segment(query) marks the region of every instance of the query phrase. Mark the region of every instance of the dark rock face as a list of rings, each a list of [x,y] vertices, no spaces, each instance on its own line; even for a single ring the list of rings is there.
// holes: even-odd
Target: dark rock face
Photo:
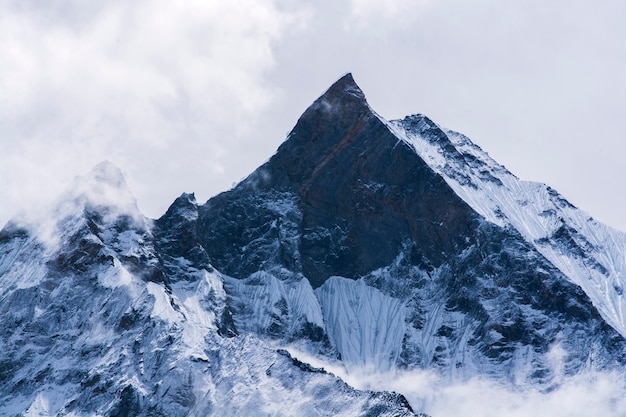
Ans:
[[[476,244],[455,255],[439,268],[433,268],[422,255],[415,256],[417,248],[405,248],[406,255],[400,262],[383,269],[383,273],[372,273],[364,278],[367,283],[395,297],[405,300],[410,312],[407,318],[407,328],[397,365],[404,368],[425,367],[439,368],[443,371],[451,368],[463,375],[463,368],[470,364],[482,368],[481,372],[496,378],[514,375],[522,351],[534,370],[529,379],[535,383],[549,385],[555,376],[546,355],[558,343],[566,352],[564,360],[567,375],[575,374],[587,366],[591,351],[605,362],[601,366],[624,366],[626,343],[618,333],[604,322],[584,292],[514,232],[500,229],[488,223],[483,223],[475,231]],[[433,321],[432,316],[436,308],[441,308],[441,320]],[[422,348],[425,337],[434,347],[430,350]],[[614,349],[623,353],[615,356]]]
[[[168,275],[186,280],[193,276],[192,274],[178,273],[179,266],[175,259],[180,258],[188,259],[195,269],[211,269],[208,255],[201,244],[198,237],[196,223],[198,215],[198,208],[193,194],[183,194],[178,197],[163,216],[155,222],[154,233],[160,259]]]
[[[238,188],[230,192],[221,194],[199,208],[198,235],[213,264],[217,269],[235,277],[244,278],[257,271],[271,268],[278,265],[284,265],[294,271],[299,271],[301,267],[298,251],[298,236],[301,213],[295,202],[295,196],[288,192],[273,191],[269,190],[249,193]]]
[[[413,241],[434,265],[440,265],[448,255],[461,250],[470,243],[465,238],[476,223],[476,215],[415,153],[406,143],[399,141],[369,107],[363,94],[349,74],[336,83],[303,114],[287,140],[272,158],[234,189],[208,201],[200,210],[199,222],[200,234],[215,267],[233,276],[243,278],[260,269],[266,269],[274,262],[295,272],[302,272],[316,289],[330,276],[338,275],[355,279],[374,269],[387,265],[396,257],[405,241]],[[293,208],[288,218],[265,208],[263,201],[288,201]],[[260,244],[261,237],[264,242],[278,241],[276,252],[270,256],[270,248],[253,253],[254,260],[243,249],[249,249],[249,243]],[[289,245],[282,238],[285,234],[294,237]]]
[[[514,372],[515,356],[524,351],[535,370],[532,380],[548,384],[553,376],[545,357],[556,342],[564,346],[569,374],[583,368],[592,350],[613,364],[624,362],[623,355],[610,354],[607,347],[626,352],[625,340],[603,321],[586,295],[514,230],[487,223],[452,190],[445,180],[425,163],[408,143],[402,140],[371,110],[351,75],[345,75],[307,109],[273,157],[233,189],[210,200],[198,210],[197,235],[216,269],[241,280],[259,271],[271,271],[277,276],[305,276],[314,289],[322,286],[329,277],[364,278],[368,284],[407,304],[407,330],[396,366],[410,367],[462,368],[470,363],[489,374]],[[442,130],[426,116],[414,115],[404,120],[405,127],[419,132],[425,139],[438,145],[451,158],[474,169],[481,164],[470,155],[462,155]],[[265,330],[272,338],[295,337],[288,330],[290,308],[282,298],[281,326]],[[436,305],[444,305],[443,318],[430,335],[427,330]],[[486,171],[483,180],[499,184],[499,180]],[[433,339],[434,348],[425,348],[424,339]],[[579,338],[580,329],[587,329],[587,337]],[[459,326],[459,317],[464,317],[464,324]],[[450,175],[464,176],[461,171]]]

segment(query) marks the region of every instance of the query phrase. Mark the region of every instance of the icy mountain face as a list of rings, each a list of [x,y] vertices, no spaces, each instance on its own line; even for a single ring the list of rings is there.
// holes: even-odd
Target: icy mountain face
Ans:
[[[489,156],[462,134],[440,128],[424,116],[417,115],[389,123],[394,132],[413,147],[420,156],[437,172],[442,175],[459,196],[489,221],[502,227],[513,227],[543,255],[575,284],[581,286],[608,323],[622,334],[626,336],[626,300],[622,295],[626,280],[626,234],[603,225],[569,203],[553,189],[544,184],[520,180],[494,161]]]
[[[227,306],[223,275],[213,269],[194,231],[198,208],[192,195],[183,194],[157,223],[140,214],[118,168],[106,163],[97,166],[89,176],[78,179],[73,188],[58,201],[50,216],[36,224],[10,223],[0,233],[0,415],[134,416],[343,415],[414,415],[405,400],[400,395],[356,391],[333,375],[299,362],[284,351],[270,347],[252,334],[236,334]]]
[[[0,235],[0,415],[182,416],[187,415],[413,415],[402,395],[354,390],[335,376],[292,357],[288,349],[342,367],[356,375],[428,368],[454,380],[477,376],[550,390],[568,377],[587,370],[625,369],[626,349],[623,293],[626,262],[626,236],[592,220],[545,185],[520,181],[461,134],[443,129],[420,114],[396,121],[381,119],[371,108],[350,74],[341,78],[305,111],[276,154],[237,186],[198,206],[193,194],[182,194],[160,219],[152,221],[142,216],[118,169],[105,162],[75,184],[39,222],[9,222]]]
[[[308,108],[274,156],[233,189],[211,199],[198,209],[197,234],[214,266],[229,277],[225,289],[235,329],[340,361],[350,371],[382,372],[392,369],[434,368],[453,377],[464,378],[478,374],[522,384],[556,385],[565,377],[587,369],[603,369],[624,365],[626,344],[615,316],[621,307],[610,292],[620,288],[618,273],[593,281],[575,271],[591,274],[618,271],[622,246],[606,250],[610,241],[624,242],[623,236],[590,220],[549,188],[520,182],[461,135],[445,131],[421,115],[390,123],[374,113],[350,75],[344,76]],[[536,232],[543,223],[553,225],[544,232]],[[606,258],[616,260],[608,266],[599,261]]]

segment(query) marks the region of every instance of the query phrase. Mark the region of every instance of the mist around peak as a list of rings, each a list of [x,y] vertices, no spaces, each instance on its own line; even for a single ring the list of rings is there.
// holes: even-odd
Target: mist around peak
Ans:
[[[30,231],[34,237],[46,247],[48,253],[53,252],[62,244],[64,237],[70,235],[85,224],[89,217],[96,215],[103,230],[113,225],[121,218],[130,220],[137,228],[146,230],[149,226],[149,221],[141,212],[137,205],[137,201],[127,184],[122,170],[109,161],[103,161],[95,166],[88,173],[76,176],[63,192],[50,202],[40,207],[30,207],[23,210],[10,220],[5,229],[9,230],[16,228]]]

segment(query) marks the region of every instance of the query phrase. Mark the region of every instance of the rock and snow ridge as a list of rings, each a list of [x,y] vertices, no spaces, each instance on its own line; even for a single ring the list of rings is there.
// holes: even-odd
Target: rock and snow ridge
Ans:
[[[587,214],[573,206],[554,190],[545,184],[520,180],[491,158],[462,134],[441,128],[424,116],[416,115],[388,123],[395,134],[410,144],[421,157],[475,210],[489,221],[502,227],[512,226],[530,243],[575,284],[582,288],[610,325],[626,337],[626,298],[622,295],[626,282],[626,234],[596,221]],[[424,133],[439,129],[438,135],[446,139],[431,141]]]
[[[547,186],[519,181],[464,136],[441,128],[420,114],[398,121],[386,121],[372,110],[350,74],[345,75],[309,107],[273,157],[234,188],[198,205],[193,194],[182,194],[159,220],[147,220],[139,211],[118,168],[103,162],[59,199],[49,219],[32,226],[11,221],[0,233],[0,313],[6,318],[0,326],[0,412],[11,415],[311,415],[412,415],[412,410],[400,395],[355,391],[335,377],[292,358],[284,347],[338,365],[353,373],[380,373],[427,368],[454,380],[481,376],[517,386],[534,385],[550,390],[570,376],[587,370],[623,369],[626,364],[623,306],[625,235],[593,221]]]
[[[397,394],[356,391],[333,375],[302,364],[287,353],[270,346],[252,334],[229,334],[223,276],[208,265],[186,233],[183,223],[194,220],[195,202],[192,195],[183,195],[164,219],[155,223],[139,213],[118,169],[106,163],[97,166],[88,176],[77,179],[75,186],[58,202],[51,215],[35,225],[10,223],[0,232],[0,386],[0,414],[10,416],[134,416],[345,415],[414,415],[405,400]],[[56,238],[43,240],[39,230],[48,230]],[[160,230],[169,220],[167,233]]]
[[[496,222],[476,205],[497,193],[498,175],[507,171],[493,162],[491,171],[482,167],[479,157],[464,149],[458,150],[443,130],[422,116],[414,116],[403,123],[386,121],[372,110],[350,73],[339,80],[305,111],[273,157],[233,189],[216,196],[199,208],[195,231],[215,267],[238,283],[227,287],[229,307],[238,330],[253,332],[275,342],[293,344],[300,350],[338,361],[350,371],[386,372],[391,369],[434,368],[455,379],[483,375],[519,384],[557,385],[564,377],[587,369],[621,367],[624,361],[624,338],[598,317],[605,312],[596,299],[582,291],[576,278],[546,255],[537,242],[528,239],[522,223]],[[559,243],[562,233],[554,238],[553,246],[591,264],[596,254]],[[287,295],[298,281],[307,280],[315,293],[314,298],[307,284],[298,286],[308,294],[297,301]],[[549,353],[563,348],[563,363],[556,369]],[[309,319],[301,313],[303,304],[316,314]],[[565,201],[550,190],[554,204],[566,205]],[[378,309],[367,306],[373,300],[380,304]],[[475,147],[465,138],[463,143],[476,152]],[[324,325],[320,326],[318,316],[321,308]],[[255,293],[254,303],[246,302]],[[462,185],[474,192],[463,192]]]

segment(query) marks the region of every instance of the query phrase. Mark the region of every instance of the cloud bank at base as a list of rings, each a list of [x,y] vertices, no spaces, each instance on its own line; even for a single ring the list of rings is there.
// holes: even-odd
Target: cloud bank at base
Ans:
[[[323,368],[339,376],[357,389],[394,391],[403,394],[416,412],[423,412],[435,417],[457,417],[461,416],[482,417],[531,417],[540,416],[561,417],[626,416],[626,374],[619,372],[584,372],[573,377],[564,377],[560,383],[549,389],[539,390],[535,387],[525,387],[501,384],[482,378],[473,378],[467,381],[449,380],[438,375],[431,371],[393,371],[386,374],[367,374],[349,373],[339,364],[328,363],[290,346],[289,350],[297,357],[318,367]]]

